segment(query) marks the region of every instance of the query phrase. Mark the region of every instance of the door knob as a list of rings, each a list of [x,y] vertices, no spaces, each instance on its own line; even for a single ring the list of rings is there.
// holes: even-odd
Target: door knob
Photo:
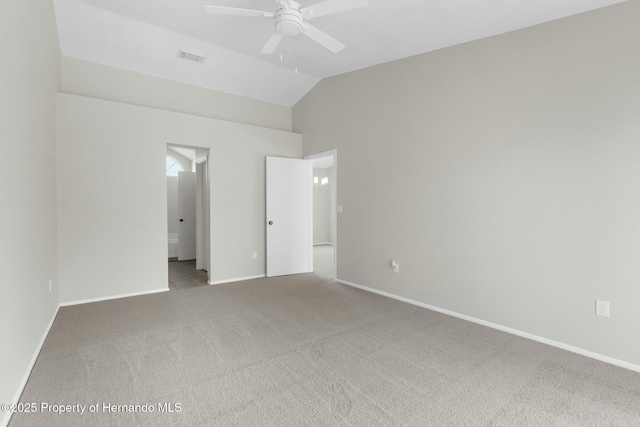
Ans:
[[[185,220],[181,219],[178,221],[182,222]]]
[[[273,221],[269,221],[268,223],[269,225],[273,225]]]

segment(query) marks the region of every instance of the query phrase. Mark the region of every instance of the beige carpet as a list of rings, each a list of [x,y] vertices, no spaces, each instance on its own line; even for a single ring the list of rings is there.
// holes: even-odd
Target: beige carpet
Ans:
[[[15,414],[10,426],[61,426],[84,425],[144,426],[245,425],[278,426],[333,425],[424,425],[487,426],[640,425],[640,374],[618,368],[521,338],[331,282],[314,274],[242,282],[61,308],[20,401],[33,403],[100,405],[98,412],[57,414],[51,413]],[[102,404],[126,405],[151,404],[155,412],[104,413]],[[179,413],[159,413],[158,403],[181,404]]]

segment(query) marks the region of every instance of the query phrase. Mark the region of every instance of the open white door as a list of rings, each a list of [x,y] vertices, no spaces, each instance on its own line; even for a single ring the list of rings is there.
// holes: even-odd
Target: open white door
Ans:
[[[266,215],[267,277],[304,273],[313,272],[312,228],[312,162],[308,160],[273,157],[266,157]]]
[[[195,172],[178,172],[178,215],[179,219],[178,248],[178,261],[188,260],[192,260],[196,258],[196,194],[195,190],[196,186]]]

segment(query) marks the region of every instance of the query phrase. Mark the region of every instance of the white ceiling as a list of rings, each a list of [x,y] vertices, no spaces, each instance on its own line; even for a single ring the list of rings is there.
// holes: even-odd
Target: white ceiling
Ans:
[[[208,14],[203,11],[206,4],[273,11],[276,4],[271,0],[54,0],[62,54],[155,76],[288,106],[292,106],[323,78],[534,25],[624,1],[620,0],[369,0],[368,7],[319,18],[312,22],[315,26],[346,44],[347,48],[338,54],[331,53],[303,35],[293,38],[285,38],[273,55],[263,55],[259,53],[273,29],[273,20]],[[208,56],[203,64],[176,59],[180,47]],[[298,0],[303,8],[323,0]]]

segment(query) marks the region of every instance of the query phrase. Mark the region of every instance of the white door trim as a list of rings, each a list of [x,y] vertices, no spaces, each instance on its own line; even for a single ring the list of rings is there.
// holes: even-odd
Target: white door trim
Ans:
[[[338,247],[338,235],[337,231],[338,227],[337,197],[338,193],[338,182],[337,178],[338,174],[338,158],[337,149],[330,150],[310,155],[304,156],[304,159],[313,160],[326,157],[333,156],[334,160],[334,190],[333,199],[334,219],[335,223],[332,232],[333,232],[334,258],[334,267],[333,280],[336,281],[338,276],[338,265],[337,261]]]
[[[202,236],[202,267],[207,271],[208,279],[211,277],[211,255],[212,251],[211,248],[212,244],[210,236],[211,228],[210,224],[211,208],[211,195],[210,178],[211,174],[209,158],[211,154],[210,148],[204,147],[172,143],[166,143],[167,148],[175,147],[191,149],[195,150],[202,149],[208,153],[196,158],[194,162],[197,165],[205,162],[205,188],[203,188],[203,198],[202,203],[203,207]],[[168,197],[165,193],[165,204],[168,203]]]
[[[203,233],[204,229],[203,222],[205,218],[204,215],[204,196],[203,173],[204,175],[203,166],[202,161],[196,161],[196,169],[195,171],[196,175],[195,186],[196,208],[196,270],[200,270],[204,268],[204,244]]]

